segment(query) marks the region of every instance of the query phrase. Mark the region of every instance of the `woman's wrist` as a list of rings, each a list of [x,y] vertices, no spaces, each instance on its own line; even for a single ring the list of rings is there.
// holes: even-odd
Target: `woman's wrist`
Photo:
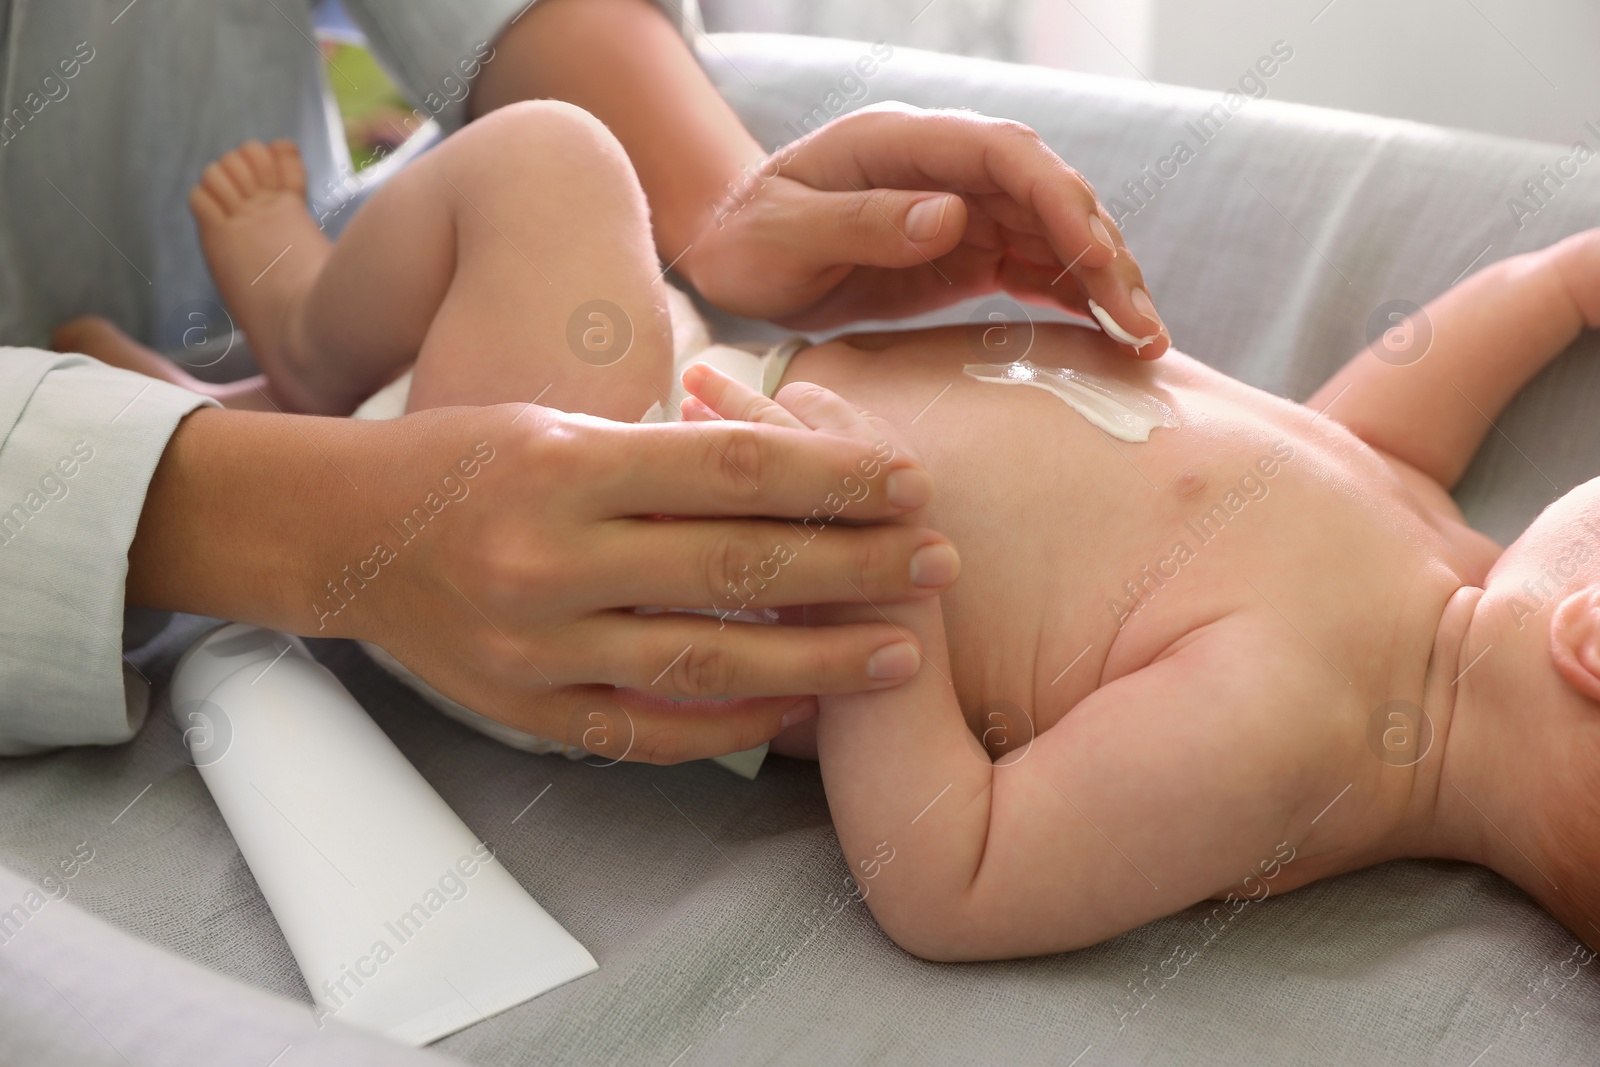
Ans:
[[[130,605],[194,613],[254,623],[291,632],[351,636],[362,628],[362,612],[343,612],[323,619],[320,631],[315,595],[327,583],[343,577],[341,570],[388,491],[385,472],[401,468],[394,431],[382,424],[202,408],[184,419],[172,437],[152,479],[129,555],[126,600]]]

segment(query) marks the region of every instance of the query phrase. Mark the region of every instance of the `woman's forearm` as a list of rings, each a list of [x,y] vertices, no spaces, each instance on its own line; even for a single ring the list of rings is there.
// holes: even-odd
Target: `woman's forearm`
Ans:
[[[766,155],[702,73],[692,53],[664,13],[648,0],[540,0],[505,31],[475,85],[470,105],[474,117],[521,99],[556,98],[581,106],[604,122],[627,149],[649,199],[658,254],[667,262],[684,252],[745,165],[752,166]]]
[[[385,426],[336,420],[203,408],[182,420],[153,476],[129,556],[127,604],[245,621],[297,633],[318,632],[313,596],[324,580],[335,579],[363,539],[362,519],[375,513],[379,483],[373,468],[381,459]],[[348,625],[323,629],[326,636],[345,636]]]

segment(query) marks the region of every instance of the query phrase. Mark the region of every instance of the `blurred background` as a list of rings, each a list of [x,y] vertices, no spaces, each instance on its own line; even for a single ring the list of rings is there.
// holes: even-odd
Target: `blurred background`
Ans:
[[[707,29],[812,34],[866,40],[1204,88],[1224,90],[1277,39],[1295,49],[1295,58],[1271,84],[1274,98],[1566,144],[1581,134],[1583,122],[1600,119],[1600,66],[1593,57],[1600,38],[1600,3],[1590,0],[1203,0],[700,0]]]
[[[1600,37],[1600,4],[1593,0],[699,0],[707,30],[786,33],[839,37],[1216,90],[1227,89],[1278,40],[1288,43],[1295,55],[1269,83],[1272,98],[1564,144],[1584,136],[1583,123],[1600,120],[1600,67],[1593,54]],[[358,166],[392,146],[409,106],[374,66],[333,0],[324,0],[317,17],[325,52],[345,76],[330,81],[345,115],[352,157]]]

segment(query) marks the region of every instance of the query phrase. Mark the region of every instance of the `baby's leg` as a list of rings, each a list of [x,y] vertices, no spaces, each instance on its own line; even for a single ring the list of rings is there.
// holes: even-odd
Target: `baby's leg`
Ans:
[[[274,385],[302,410],[344,414],[415,360],[417,366],[409,408],[526,400],[621,420],[635,421],[668,390],[671,348],[663,285],[652,250],[645,200],[624,151],[602,125],[576,107],[547,102],[510,106],[474,123],[397,175],[359,211],[337,245],[328,245],[303,205],[304,175],[292,150],[249,145],[221,161],[196,193],[194,208],[218,283]]]

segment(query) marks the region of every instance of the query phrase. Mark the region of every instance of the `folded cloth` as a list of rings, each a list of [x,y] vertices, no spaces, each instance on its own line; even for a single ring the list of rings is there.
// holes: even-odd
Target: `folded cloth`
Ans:
[[[668,404],[655,403],[640,420],[643,424],[680,420],[679,402],[687,395],[681,384],[682,372],[692,363],[705,363],[769,397],[775,393],[791,358],[809,343],[801,336],[773,345],[713,345],[705,322],[686,295],[668,286],[669,302],[673,323],[675,376]],[[483,715],[438,692],[383,649],[366,641],[359,644],[373,660],[449,717],[508,746],[536,754],[558,754],[577,761],[591,754],[583,748],[523,731]],[[352,417],[364,419],[389,419],[405,414],[413,373],[409,369],[359,406]],[[753,749],[716,758],[716,762],[747,779],[754,778],[766,754],[767,744]],[[696,612],[742,622],[775,623],[774,612],[743,610],[732,612]]]

